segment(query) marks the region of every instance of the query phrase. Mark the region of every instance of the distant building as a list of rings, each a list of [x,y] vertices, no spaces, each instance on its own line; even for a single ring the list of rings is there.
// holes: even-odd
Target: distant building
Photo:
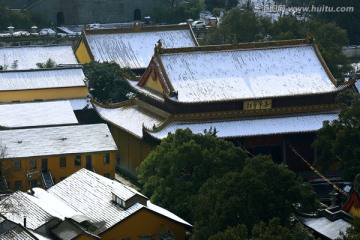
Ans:
[[[162,46],[168,48],[177,48],[198,46],[198,44],[189,25],[150,26],[141,26],[137,21],[131,28],[106,29],[83,29],[81,40],[75,50],[75,53],[80,63],[87,63],[93,61],[103,62],[108,61],[108,62],[113,61],[123,68],[128,67],[141,76],[143,72],[147,67],[154,53],[154,46],[159,42],[161,42]]]
[[[31,232],[43,236],[47,239],[141,239],[157,239],[161,235],[173,236],[178,240],[185,239],[186,232],[191,230],[191,224],[165,209],[153,204],[147,197],[130,187],[117,181],[109,179],[85,169],[81,169],[64,180],[45,191],[39,188],[34,188],[25,193],[18,191],[11,195],[0,203],[0,211],[4,217]],[[0,235],[3,226],[0,221]],[[14,203],[5,207],[5,203]]]
[[[21,70],[38,69],[37,63],[44,63],[50,59],[54,61],[56,65],[69,65],[78,64],[78,63],[71,46],[63,45],[41,45],[39,46],[28,46],[8,47],[4,47],[0,48],[0,66],[1,70]]]
[[[165,0],[153,0],[149,1],[137,0],[85,0],[87,1],[79,0],[10,0],[5,0],[5,3],[12,8],[25,9],[31,12],[45,14],[50,22],[55,25],[73,25],[95,23],[124,22],[130,22],[135,20],[144,21],[145,16],[152,16],[157,12],[167,9],[171,4]]]
[[[69,101],[65,100],[66,101],[56,101],[36,102],[20,103],[0,104],[0,126],[8,128],[21,128],[40,127],[51,126],[74,125],[79,123],[76,117],[72,106]]]
[[[81,67],[69,67],[67,68],[53,68],[47,69],[25,70],[4,71],[0,71],[0,103],[23,102],[55,100],[59,100],[82,101],[85,108],[86,104],[86,100],[88,96],[88,90],[85,79],[85,76]]]
[[[215,46],[207,46],[167,49],[158,44],[149,65],[139,81],[128,81],[137,93],[137,98],[111,106],[93,104],[101,117],[110,124],[114,138],[118,146],[120,159],[119,166],[122,170],[134,174],[134,170],[146,157],[151,149],[170,133],[174,133],[178,129],[188,128],[197,134],[212,131],[218,137],[232,141],[235,145],[246,149],[252,154],[270,154],[276,162],[286,162],[292,170],[309,170],[302,161],[292,150],[290,145],[297,149],[310,163],[315,159],[314,151],[311,146],[317,130],[321,128],[324,120],[331,121],[338,118],[338,106],[335,101],[337,94],[352,84],[341,85],[334,79],[322,58],[316,45],[303,40],[284,41]]]
[[[26,190],[33,186],[43,186],[45,189],[64,179],[82,168],[85,168],[98,173],[112,179],[115,177],[115,157],[117,149],[116,145],[106,124],[92,124],[88,125],[81,125],[54,127],[21,129],[11,130],[2,130],[0,134],[0,150],[3,154],[0,166],[1,182],[3,190],[7,188],[14,190]]]

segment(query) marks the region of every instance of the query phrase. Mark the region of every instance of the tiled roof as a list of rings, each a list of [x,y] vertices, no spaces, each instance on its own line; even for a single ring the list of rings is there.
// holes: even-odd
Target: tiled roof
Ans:
[[[114,61],[122,67],[128,67],[132,69],[139,69],[147,67],[154,52],[154,46],[160,39],[163,46],[169,48],[191,47],[197,45],[193,37],[190,29],[178,29],[171,30],[158,28],[157,30],[149,31],[118,32],[104,33],[102,32],[97,35],[97,31],[92,31],[86,34],[86,39],[95,61],[103,62],[106,61]]]
[[[336,221],[331,221],[325,217],[320,217],[318,218],[300,218],[300,221],[306,226],[319,233],[329,239],[335,240],[340,238],[340,232],[341,232],[345,233],[346,231],[351,225],[350,223],[342,219],[334,220]]]
[[[176,129],[184,129],[189,128],[194,133],[199,134],[197,133],[203,134],[205,130],[216,129],[216,136],[223,138],[242,137],[264,135],[282,134],[304,132],[311,132],[319,130],[323,125],[323,121],[331,121],[338,118],[338,113],[321,113],[317,114],[297,115],[278,117],[271,117],[252,119],[236,119],[216,120],[182,121],[173,121],[160,130],[158,131],[148,133],[158,139],[163,139],[170,133],[175,133]]]
[[[64,201],[72,208],[90,218],[90,222],[98,228],[93,233],[98,234],[104,231],[128,217],[143,208],[148,208],[140,203],[136,203],[127,209],[122,208],[111,201],[113,192],[116,191],[117,193],[121,192],[123,196],[128,197],[134,194],[134,193],[139,194],[133,189],[124,185],[121,183],[104,177],[85,169],[80,170],[54,186],[47,190],[51,194]],[[149,207],[149,209],[180,223],[188,226],[192,226],[178,217],[176,218],[174,214],[165,214],[167,211],[157,211],[156,208]]]
[[[148,127],[152,127],[154,125],[158,125],[163,122],[165,118],[155,114],[135,104],[128,105],[116,108],[105,108],[98,105],[94,104],[96,110],[103,119],[116,125],[127,131],[140,138],[143,136],[142,127],[144,125]]]
[[[2,145],[6,146],[7,149],[5,158],[16,158],[38,156],[46,156],[63,154],[86,153],[108,151],[113,151],[118,149],[106,124],[92,124],[90,125],[80,125],[56,127],[10,130],[0,131],[0,140]]]
[[[4,66],[7,65],[8,70],[14,70],[16,69],[12,69],[13,61],[17,61],[17,66],[16,70],[20,70],[31,69],[37,69],[36,63],[42,63],[46,62],[50,58],[57,64],[76,64],[78,63],[75,56],[71,46],[51,45],[46,46],[32,46],[10,47],[0,48],[0,65]]]
[[[204,47],[194,48],[188,50],[175,49],[177,50],[166,49],[160,54],[156,61],[161,63],[175,92],[177,92],[177,98],[172,100],[186,103],[193,102],[224,101],[238,99],[250,99],[315,94],[333,92],[337,90],[333,82],[332,76],[328,75],[327,69],[322,63],[317,54],[317,50],[311,45],[296,45],[292,46],[273,47],[246,49],[222,49],[218,50]],[[162,74],[163,79],[166,79],[166,75]]]
[[[39,240],[35,236],[31,234],[22,227],[18,225],[8,231],[1,234],[0,235],[0,239],[5,240]]]
[[[54,69],[39,70],[19,71],[6,71],[0,72],[0,91],[20,90],[37,89],[55,88],[74,87],[85,87],[86,85],[84,81],[85,77],[82,68],[56,68]]]
[[[35,230],[54,218],[54,217],[45,211],[35,203],[28,198],[28,194],[18,191],[1,201],[0,208],[1,213],[9,220],[22,225],[24,223],[24,219],[26,216],[26,224],[27,228]]]
[[[69,125],[78,124],[78,122],[71,105],[69,101],[53,101],[49,102],[42,102],[20,103],[6,104],[0,105],[0,126],[12,128],[17,128],[56,125]]]

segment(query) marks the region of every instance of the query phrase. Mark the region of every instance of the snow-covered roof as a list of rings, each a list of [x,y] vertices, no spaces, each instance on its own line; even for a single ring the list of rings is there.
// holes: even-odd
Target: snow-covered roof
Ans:
[[[24,217],[26,217],[27,228],[35,230],[54,218],[53,216],[48,213],[35,203],[33,201],[29,201],[28,194],[23,192],[17,191],[1,201],[0,208],[2,214],[9,220],[19,224],[24,224]]]
[[[336,221],[331,221],[325,217],[321,217],[317,218],[302,218],[301,221],[304,225],[314,230],[329,239],[334,239],[332,240],[339,239],[340,237],[340,232],[345,233],[348,228],[352,226],[351,225],[350,223],[342,219],[334,220]]]
[[[68,99],[74,111],[75,110],[81,110],[85,108],[87,108],[91,109],[92,108],[92,104],[91,106],[89,98],[80,98],[78,99]]]
[[[112,195],[114,191],[119,191],[128,196],[134,194],[135,190],[117,181],[112,180],[92,172],[85,169],[82,169],[47,190],[52,195],[67,203],[68,206],[91,219],[89,221],[94,224],[97,228],[93,233],[98,234],[104,231],[143,208],[147,208],[187,226],[191,226],[189,223],[161,208],[155,208],[148,200],[149,207],[136,203],[132,206],[126,209],[120,207],[113,202],[112,201]],[[96,204],[96,208],[92,207]]]
[[[332,77],[328,75],[327,71],[318,56],[315,48],[311,45],[303,45],[242,49],[243,48],[233,49],[225,48],[221,49],[212,47],[200,47],[187,50],[175,49],[177,50],[165,49],[159,54],[158,65],[163,65],[165,71],[167,76],[162,75],[163,80],[168,78],[173,88],[174,92],[177,92],[177,98],[172,100],[183,102],[197,102],[220,101],[239,99],[252,99],[314,94],[326,93],[336,91],[337,89],[333,82]]]
[[[19,103],[6,104],[0,105],[0,126],[12,128],[19,128],[28,127],[56,125],[69,125],[78,124],[78,122],[71,105],[69,101],[51,101],[49,102],[41,102]]]
[[[313,114],[277,117],[272,117],[253,119],[237,119],[213,120],[204,121],[206,120],[194,121],[173,121],[157,132],[149,132],[154,138],[161,139],[167,137],[168,133],[175,133],[176,129],[184,129],[189,128],[194,134],[203,134],[205,130],[207,131],[216,129],[216,136],[222,138],[244,137],[253,136],[266,135],[281,134],[318,131],[323,125],[323,121],[331,121],[338,118],[338,113],[322,113],[320,114]]]
[[[16,225],[12,228],[5,232],[1,233],[0,234],[0,239],[3,240],[14,240],[18,239],[25,240],[38,240],[38,238],[31,234],[22,227],[18,225]]]
[[[0,72],[0,91],[22,90],[35,89],[60,88],[75,87],[86,87],[85,81],[85,76],[83,72],[82,68],[57,68],[55,69],[38,70],[20,71],[8,71]]]
[[[150,128],[155,125],[158,125],[163,122],[165,118],[155,114],[135,104],[127,105],[121,107],[115,108],[105,108],[98,105],[94,104],[96,110],[103,119],[116,125],[127,131],[140,138],[143,136],[142,127],[143,125]]]
[[[150,31],[151,30],[144,28],[138,31],[131,31],[121,32],[124,30],[110,31],[104,34],[104,30],[88,30],[86,33],[86,39],[95,61],[103,62],[108,61],[114,61],[122,67],[128,67],[132,69],[139,69],[146,68],[148,65],[154,52],[154,46],[160,39],[163,46],[169,48],[191,47],[197,45],[196,40],[194,39],[190,28],[184,29],[186,28],[173,27],[173,29],[157,27]]]
[[[8,47],[0,48],[0,65],[7,68],[7,70],[18,70],[33,69],[37,69],[36,63],[44,63],[51,58],[57,64],[78,64],[77,60],[71,46],[59,45],[47,45],[45,46],[28,46],[12,47]],[[17,67],[15,68],[14,63],[17,60]]]
[[[80,125],[56,127],[38,128],[11,130],[6,130],[0,131],[0,143],[7,148],[5,158],[16,158],[42,156],[46,156],[64,154],[87,153],[96,152],[113,151],[118,149],[106,124],[91,124],[89,125]]]

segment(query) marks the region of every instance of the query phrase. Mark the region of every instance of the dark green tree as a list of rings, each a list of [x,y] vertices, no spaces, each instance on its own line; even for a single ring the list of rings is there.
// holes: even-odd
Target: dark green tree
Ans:
[[[326,12],[324,11],[320,11],[312,15],[322,22],[327,23],[334,23],[338,26],[347,31],[349,38],[350,44],[360,44],[360,20],[359,22],[360,14],[360,1],[352,0],[344,0],[340,1],[332,0],[312,0],[315,6],[325,6],[332,7],[334,11],[330,11]],[[352,9],[345,10],[344,7],[349,7]],[[339,7],[340,12],[335,10]],[[341,11],[342,7],[344,11]]]
[[[202,42],[202,44],[222,44],[226,43],[228,44],[233,42],[235,37],[238,42],[250,42],[263,40],[267,33],[271,23],[269,19],[264,18],[257,16],[254,12],[237,8],[234,8],[227,13],[223,18],[222,23],[219,28],[212,28],[209,33],[206,37]]]
[[[200,11],[203,9],[203,2],[198,0],[181,1],[177,1],[171,0],[169,8],[165,11],[159,9],[155,9],[155,13],[154,18],[155,22],[160,23],[176,24],[177,23],[184,22],[188,19],[198,19]]]
[[[42,27],[50,24],[47,18],[44,13],[31,13],[24,10],[22,11],[13,11],[6,7],[2,6],[2,8],[0,5],[0,29],[4,30],[11,25],[18,29],[26,30],[30,30],[31,26],[36,25],[39,27]]]
[[[173,134],[169,134],[167,138],[163,139],[161,143],[141,164],[137,170],[139,182],[143,185],[143,193],[148,196],[151,196],[151,200],[155,203],[166,208],[182,217],[188,221],[192,222],[191,207],[191,200],[198,192],[202,184],[208,179],[214,176],[221,176],[227,172],[241,170],[245,159],[245,153],[231,143],[217,138],[210,134],[203,135],[197,134],[193,134],[189,129],[183,130],[179,129]]]
[[[340,170],[342,172],[345,179],[352,181],[359,172],[360,174],[360,148],[359,144],[360,136],[360,101],[357,97],[350,106],[344,106],[339,115],[339,119],[331,122],[325,122],[322,128],[318,131],[317,138],[313,145],[317,149],[318,157],[314,164],[317,168],[322,169]]]
[[[299,223],[293,225],[285,226],[282,224],[279,218],[272,218],[267,224],[262,221],[254,226],[252,232],[252,238],[250,239],[257,240],[284,240],[282,239],[291,240],[315,240],[314,236],[311,235],[309,231],[308,231]]]
[[[37,67],[42,69],[45,68],[56,68],[57,66],[57,64],[53,59],[49,58],[46,62],[42,63],[36,63],[36,65]]]
[[[228,227],[224,232],[220,232],[210,237],[209,240],[248,240],[248,233],[247,229],[245,225],[240,225],[240,224],[235,227]]]
[[[89,82],[89,90],[92,95],[97,101],[102,102],[114,102],[112,103],[128,100],[127,94],[132,91],[132,90],[123,77],[124,73],[130,76],[134,76],[130,69],[122,69],[119,65],[114,62],[106,62],[102,63],[96,62],[92,62],[84,65],[84,73]]]
[[[299,21],[294,17],[290,16],[287,16],[279,18],[279,20],[274,22],[272,26],[272,31],[271,35],[275,38],[279,40],[300,39],[305,37],[306,35],[303,23]]]
[[[280,219],[281,224],[289,225],[289,218],[294,211],[293,204],[300,203],[304,211],[312,211],[316,209],[317,204],[316,195],[311,186],[297,179],[295,173],[291,172],[284,164],[276,165],[269,157],[263,156],[258,156],[247,160],[242,171],[234,172],[230,172],[220,177],[213,177],[203,184],[193,201],[192,208],[194,216],[194,239],[206,239],[210,236],[220,231],[224,231],[228,227],[232,227],[241,224],[246,225],[248,229],[252,229],[254,225],[262,221],[266,222],[275,217]]]
[[[350,70],[349,61],[346,57],[341,51],[343,46],[347,46],[349,42],[346,31],[340,28],[333,23],[329,23],[323,24],[320,22],[315,20],[311,20],[313,21],[306,22],[305,31],[315,34],[315,39],[321,53],[326,63],[334,77],[340,79],[338,80],[343,80],[345,74]]]

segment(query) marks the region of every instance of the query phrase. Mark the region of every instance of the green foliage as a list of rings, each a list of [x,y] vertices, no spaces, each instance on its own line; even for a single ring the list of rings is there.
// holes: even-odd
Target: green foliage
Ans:
[[[336,0],[313,0],[316,6],[322,6],[324,5],[329,7],[333,7],[334,11],[338,7],[353,7],[354,12],[320,12],[315,15],[314,16],[321,21],[329,23],[334,23],[341,28],[346,30],[349,35],[350,44],[359,44],[360,40],[360,20],[359,22],[360,14],[360,1],[350,0],[334,1]]]
[[[224,232],[220,232],[210,237],[209,240],[248,240],[248,234],[247,229],[245,225],[240,225],[240,224],[235,227],[228,227]]]
[[[314,33],[315,35],[316,42],[323,57],[326,63],[334,77],[342,80],[344,74],[350,70],[349,61],[346,57],[341,50],[343,46],[347,46],[349,42],[346,31],[340,28],[333,23],[329,23],[323,24],[315,20],[306,23],[306,31]]]
[[[267,224],[261,221],[261,222],[255,225],[252,231],[252,240],[282,240],[284,239],[289,240],[315,240],[315,238],[305,229],[299,224],[292,226],[286,227],[282,225],[279,218],[273,218]]]
[[[311,211],[316,209],[317,204],[316,199],[316,195],[311,186],[296,179],[295,174],[289,170],[284,164],[278,165],[273,162],[269,157],[262,156],[258,156],[247,160],[242,171],[234,172],[229,172],[221,177],[215,177],[211,178],[202,185],[197,195],[193,201],[192,207],[195,223],[194,239],[205,239],[214,234],[225,229],[229,226],[235,226],[239,224],[245,224],[249,230],[256,224],[261,221],[268,221],[274,217],[278,217],[282,224],[288,224],[288,220],[293,211],[293,204],[300,203],[305,211]]]
[[[50,58],[44,63],[36,63],[36,65],[37,67],[42,69],[45,68],[45,69],[52,68],[56,68],[57,66],[56,62]]]
[[[102,63],[96,62],[92,62],[84,65],[84,73],[89,82],[89,90],[92,95],[97,101],[102,102],[118,102],[128,100],[128,97],[126,96],[131,90],[130,86],[128,85],[123,77],[124,73],[130,76],[134,76],[130,69],[122,69],[119,65],[114,62],[106,62]]]
[[[206,37],[202,42],[202,44],[217,44],[232,43],[235,36],[238,42],[251,42],[264,39],[268,32],[268,28],[271,24],[269,19],[257,16],[254,12],[240,9],[238,8],[234,8],[227,13],[223,18],[223,22],[219,28],[212,28],[209,33]]]
[[[12,25],[13,26],[17,29],[30,30],[31,26],[36,25],[39,27],[45,26],[49,25],[49,21],[44,13],[31,13],[24,10],[20,11],[13,11],[6,7],[0,7],[0,29],[6,30],[8,26]]]
[[[353,102],[350,107],[344,106],[339,116],[339,119],[332,122],[325,122],[322,128],[318,131],[317,138],[313,144],[316,148],[318,152],[318,157],[314,165],[321,170],[324,169],[341,170],[345,179],[352,181],[360,171],[360,148],[359,144],[360,138],[360,101],[357,97]]]
[[[279,40],[300,39],[305,37],[306,35],[305,30],[302,23],[298,21],[295,17],[287,16],[279,18],[279,20],[274,22],[272,26],[272,31],[271,35],[275,38]]]
[[[183,130],[179,129],[173,134],[169,134],[167,138],[163,139],[161,143],[141,164],[137,170],[139,182],[143,185],[143,193],[148,196],[151,196],[151,200],[158,205],[163,206],[190,222],[192,221],[191,208],[191,200],[198,192],[202,184],[208,179],[214,176],[221,176],[230,171],[236,171],[242,169],[245,157],[245,153],[231,143],[222,140],[210,135],[193,134],[189,129]]]
[[[184,22],[188,19],[197,19],[199,16],[200,11],[203,9],[203,2],[198,0],[191,0],[187,1],[180,1],[178,4],[172,3],[170,7],[165,11],[159,9],[155,9],[155,13],[153,17],[156,23],[162,23],[175,24],[180,22]]]

